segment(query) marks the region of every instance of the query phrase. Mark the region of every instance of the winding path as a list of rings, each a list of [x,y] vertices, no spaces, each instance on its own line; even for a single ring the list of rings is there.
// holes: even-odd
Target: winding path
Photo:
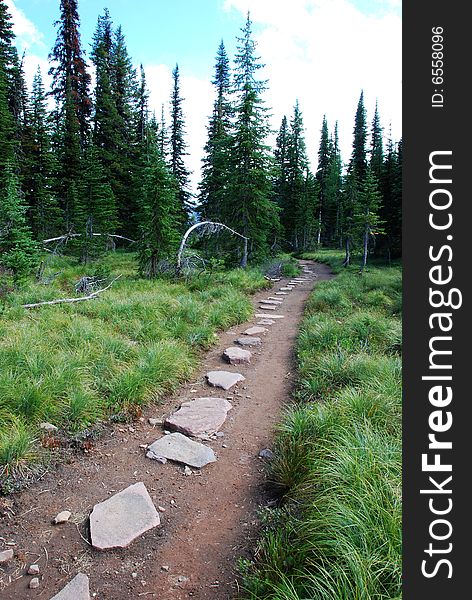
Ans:
[[[87,456],[73,458],[14,499],[12,518],[0,520],[0,539],[15,541],[15,560],[3,574],[0,566],[0,596],[3,600],[50,599],[78,573],[85,573],[90,578],[90,597],[100,600],[134,600],[142,597],[163,600],[201,599],[234,600],[237,595],[237,576],[235,569],[239,557],[250,557],[257,534],[259,508],[268,502],[265,492],[264,461],[258,456],[261,449],[270,448],[273,429],[290,394],[294,378],[294,346],[305,303],[316,281],[330,278],[329,267],[307,261],[300,261],[308,272],[292,287],[286,278],[254,296],[255,313],[265,315],[220,334],[218,346],[206,354],[200,375],[165,404],[148,411],[140,422],[132,425],[118,425],[108,431]],[[203,442],[216,453],[217,461],[202,468],[190,470],[171,462],[160,464],[145,457],[146,447],[162,435],[161,427],[148,424],[148,418],[172,414],[184,401],[203,397],[225,398],[233,405],[219,434]],[[160,514],[161,525],[145,533],[124,549],[99,552],[89,545],[88,516],[94,505],[137,482],[143,482]],[[250,364],[228,365],[221,356],[249,328],[264,319],[274,320],[266,332],[259,334],[261,346],[244,347],[252,353]],[[220,370],[240,372],[246,379],[227,391],[208,386],[206,372]],[[27,588],[31,577],[24,574],[32,562],[40,565],[41,580],[38,589]],[[61,525],[50,524],[55,515],[66,508],[72,513],[71,520]],[[269,300],[272,310],[259,309],[263,300]]]

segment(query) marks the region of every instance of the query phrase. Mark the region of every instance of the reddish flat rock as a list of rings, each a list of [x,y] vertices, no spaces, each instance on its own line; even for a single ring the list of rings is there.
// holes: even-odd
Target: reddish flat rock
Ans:
[[[236,343],[242,346],[249,346],[253,347],[261,345],[262,341],[260,337],[254,337],[248,336],[246,337],[242,337],[235,340]]]
[[[204,437],[216,432],[220,429],[226,419],[228,411],[232,409],[232,404],[227,399],[206,397],[186,402],[182,404],[178,411],[165,420],[164,426],[171,431],[176,431],[188,436],[197,437]]]
[[[50,599],[53,600],[90,600],[89,583],[89,579],[84,573],[79,573],[57,594]]]
[[[262,334],[268,331],[268,329],[264,327],[261,327],[255,326],[250,328],[249,328],[243,332],[244,334],[249,336],[258,335]]]
[[[251,352],[237,347],[229,347],[224,351],[223,356],[229,363],[234,365],[239,364],[249,364],[252,356]]]
[[[100,550],[127,547],[131,542],[144,533],[160,524],[159,514],[154,505],[144,484],[140,482],[130,486],[101,503],[96,504],[90,516],[90,530],[92,546]]]
[[[209,384],[212,386],[221,388],[225,390],[228,390],[239,382],[245,380],[244,376],[240,374],[226,371],[211,371],[206,374],[207,379]]]

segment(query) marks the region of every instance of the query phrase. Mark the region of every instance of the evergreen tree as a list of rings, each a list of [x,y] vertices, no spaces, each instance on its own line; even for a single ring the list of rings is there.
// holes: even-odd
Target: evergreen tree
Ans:
[[[86,264],[92,259],[97,257],[105,248],[107,233],[115,233],[117,218],[115,200],[111,186],[99,158],[99,150],[93,145],[87,149],[84,159],[84,171],[78,192],[78,199],[76,209],[76,232],[82,234],[78,242],[81,253],[81,261]],[[97,232],[101,236],[94,236]]]
[[[364,95],[362,90],[356,111],[355,120],[353,146],[349,170],[350,172],[355,171],[359,185],[362,185],[365,179],[367,167],[366,146],[367,137],[366,112],[364,105]]]
[[[324,216],[323,214],[326,208],[326,200],[327,190],[326,192],[328,174],[331,158],[332,151],[331,142],[329,136],[328,125],[326,117],[324,114],[322,123],[321,136],[318,154],[318,166],[316,175],[319,185],[320,194],[319,211],[319,225],[317,243],[321,244],[322,229],[324,229]]]
[[[56,23],[58,30],[56,41],[49,58],[53,65],[50,70],[53,79],[52,88],[52,94],[55,98],[59,117],[64,117],[65,122],[71,121],[71,117],[67,115],[67,111],[72,111],[75,118],[80,139],[80,147],[84,148],[88,139],[89,125],[89,118],[91,113],[92,105],[89,93],[91,78],[87,71],[79,30],[80,23],[77,0],[60,0],[60,18]]]
[[[24,181],[25,199],[29,210],[31,226],[36,238],[41,240],[59,233],[63,232],[62,214],[54,193],[54,173],[56,169],[55,160],[52,151],[51,129],[49,116],[47,108],[47,99],[39,67],[34,77],[30,102],[31,106],[29,123],[30,137],[30,142],[25,153]]]
[[[15,144],[15,122],[10,107],[10,93],[11,71],[15,57],[15,51],[13,44],[14,36],[12,27],[11,18],[4,0],[0,0],[0,172],[4,169],[7,163],[11,162],[14,158]]]
[[[178,197],[178,189],[175,179],[169,170],[157,148],[153,148],[148,164],[145,170],[140,199],[140,231],[139,254],[139,265],[141,273],[148,277],[155,277],[158,273],[160,261],[168,257],[176,251],[180,237],[181,219],[181,214]]]
[[[371,133],[370,163],[370,167],[379,185],[382,180],[383,174],[384,153],[383,150],[383,131],[380,123],[380,119],[378,109],[378,105],[376,102],[374,117],[372,122]]]
[[[287,192],[289,141],[289,124],[286,116],[284,114],[276,140],[276,144],[274,152],[274,198],[280,208],[283,208]]]
[[[26,208],[22,201],[19,183],[12,162],[7,162],[2,170],[0,184],[0,266],[12,271],[15,279],[19,280],[32,271],[35,267],[38,256],[38,249],[32,238],[31,232],[27,224],[26,215]]]
[[[208,138],[205,148],[205,155],[203,159],[202,180],[199,187],[200,193],[200,213],[202,218],[220,222],[223,216],[222,209],[226,197],[229,178],[229,157],[232,142],[231,131],[232,126],[231,122],[232,110],[229,98],[230,92],[230,78],[229,61],[222,41],[218,49],[213,84],[216,90],[216,98],[214,103],[213,112],[208,125]]]
[[[302,114],[297,100],[291,121],[287,147],[287,166],[286,170],[287,180],[285,196],[283,203],[282,220],[284,224],[287,238],[295,250],[305,248],[308,241],[306,237],[306,225],[307,203],[315,200],[306,196],[306,183],[308,166]]]
[[[380,210],[380,217],[385,225],[385,236],[382,236],[379,245],[379,251],[383,251],[387,254],[388,258],[401,256],[402,205],[402,142],[400,142],[397,150],[390,136],[387,146],[387,150],[383,167],[383,175],[381,184],[381,188],[383,200]]]
[[[266,139],[269,132],[268,117],[261,95],[266,88],[266,82],[257,78],[257,71],[263,67],[256,55],[256,44],[252,37],[252,26],[249,15],[242,31],[242,37],[237,38],[239,43],[235,60],[235,76],[234,80],[236,97],[235,118],[235,128],[230,163],[231,178],[229,184],[227,201],[224,206],[225,222],[246,237],[250,238],[250,248],[252,253],[267,254],[269,236],[278,230],[279,223],[277,206],[271,199],[271,187],[270,174],[272,166]]]
[[[342,209],[341,204],[342,176],[342,161],[339,148],[338,131],[338,125],[336,121],[333,138],[329,141],[331,150],[329,159],[329,163],[325,180],[324,203],[325,206],[323,223],[324,227],[324,242],[328,244],[335,244],[342,245],[341,234],[341,213]]]
[[[157,139],[157,143],[159,151],[161,156],[166,163],[168,157],[169,149],[169,138],[165,118],[164,110],[164,106],[162,103],[161,110],[161,117],[158,130]]]
[[[340,225],[341,237],[345,252],[345,257],[343,263],[344,266],[349,266],[351,261],[351,252],[358,233],[358,228],[356,220],[356,216],[359,212],[360,193],[359,184],[356,171],[352,170],[347,172],[346,176],[344,177],[341,197],[340,212]]]
[[[178,184],[180,209],[183,217],[187,220],[189,216],[192,205],[190,201],[191,195],[189,188],[189,179],[190,173],[185,164],[185,156],[187,156],[187,145],[185,141],[185,126],[182,105],[184,99],[181,97],[180,86],[180,76],[178,64],[176,65],[172,73],[173,79],[173,86],[171,98],[171,129],[170,136],[171,154],[170,158],[171,170]]]
[[[60,18],[56,23],[58,31],[55,45],[49,57],[53,64],[49,72],[53,79],[51,92],[56,102],[55,120],[57,127],[54,138],[59,167],[57,191],[61,201],[67,230],[73,229],[75,222],[75,216],[82,167],[81,163],[82,153],[88,141],[89,121],[91,110],[91,102],[89,94],[90,76],[87,72],[80,39],[77,0],[60,0]]]
[[[375,236],[379,234],[383,233],[382,222],[379,216],[379,211],[381,200],[381,195],[378,189],[378,184],[375,176],[369,166],[366,172],[365,179],[359,197],[359,201],[357,205],[357,210],[354,215],[359,234],[362,240],[362,267],[366,267],[370,240],[375,241]]]

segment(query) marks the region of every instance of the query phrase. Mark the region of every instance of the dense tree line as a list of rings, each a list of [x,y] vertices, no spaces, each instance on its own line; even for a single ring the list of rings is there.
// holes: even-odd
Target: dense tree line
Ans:
[[[362,93],[355,117],[353,149],[349,163],[344,166],[340,155],[337,124],[331,134],[325,117],[322,123],[317,168],[312,170],[307,154],[302,111],[297,100],[290,118],[284,117],[273,150],[270,146],[269,110],[264,99],[268,83],[260,77],[261,67],[249,15],[238,39],[233,69],[223,42],[218,47],[213,83],[215,91],[197,198],[192,196],[186,158],[185,100],[181,94],[179,64],[174,67],[168,127],[163,109],[159,120],[150,111],[145,69],[134,69],[121,26],[115,26],[108,10],[98,17],[90,54],[96,75],[94,89],[81,39],[78,0],[60,0],[60,15],[56,24],[57,38],[49,56],[52,87],[46,91],[39,68],[28,92],[22,62],[15,47],[11,19],[4,0],[0,0],[0,267],[19,278],[35,269],[43,240],[67,234],[73,240],[68,247],[85,263],[97,257],[109,246],[111,233],[136,240],[141,273],[151,276],[157,274],[160,261],[172,253],[186,227],[195,219],[219,220],[248,238],[250,259],[263,258],[276,249],[307,250],[322,244],[345,248],[347,264],[353,249],[362,249],[365,262],[372,251],[393,256],[400,253],[401,213],[401,145],[389,139],[386,147],[377,107],[369,132]],[[242,259],[241,250],[233,239],[209,247],[234,263]]]

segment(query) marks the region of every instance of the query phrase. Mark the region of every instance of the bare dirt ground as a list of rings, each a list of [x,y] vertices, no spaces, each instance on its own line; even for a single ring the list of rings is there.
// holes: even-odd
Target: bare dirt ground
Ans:
[[[80,571],[90,576],[91,598],[114,600],[153,598],[164,600],[198,599],[233,600],[238,596],[237,558],[251,556],[258,529],[258,510],[268,502],[265,487],[265,466],[259,455],[261,449],[270,448],[273,430],[290,395],[294,380],[294,345],[306,300],[316,282],[330,277],[329,267],[303,260],[317,277],[296,287],[274,313],[286,316],[267,328],[261,348],[254,349],[251,364],[228,367],[221,354],[245,329],[259,320],[255,319],[220,334],[218,345],[204,356],[200,374],[164,404],[151,407],[143,415],[144,419],[130,425],[118,424],[107,429],[87,455],[77,454],[25,491],[10,498],[12,505],[0,522],[0,551],[11,546],[15,552],[15,559],[7,565],[0,566],[0,598],[4,600],[49,599],[60,590]],[[224,436],[206,443],[216,451],[218,461],[185,476],[182,467],[170,462],[164,465],[147,459],[142,445],[151,443],[162,435],[161,428],[149,426],[147,418],[170,414],[184,400],[203,396],[230,398],[233,407],[223,428]],[[89,544],[88,515],[95,504],[138,481],[144,482],[155,504],[161,510],[161,526],[146,533],[124,550],[97,552]],[[227,392],[209,387],[204,378],[206,371],[224,369],[242,373],[247,379]],[[31,576],[25,574],[32,563],[41,565],[40,588],[28,589]],[[257,293],[253,299],[258,313],[258,301],[272,295],[289,280],[283,279],[270,290]],[[62,510],[72,511],[71,521],[60,525],[52,525],[52,519]]]

